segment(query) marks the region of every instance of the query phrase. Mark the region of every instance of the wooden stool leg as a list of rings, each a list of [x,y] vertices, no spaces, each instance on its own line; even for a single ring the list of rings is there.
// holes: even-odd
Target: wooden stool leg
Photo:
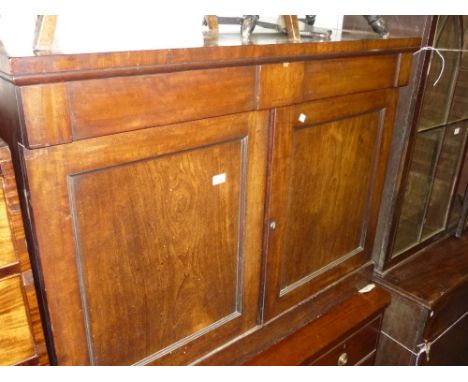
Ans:
[[[283,15],[284,22],[285,24],[289,39],[296,41],[299,41],[300,39],[299,24],[297,15]]]
[[[57,22],[57,15],[38,15],[36,25],[34,42],[33,43],[33,51],[47,51],[51,50],[54,41]]]
[[[215,32],[219,32],[219,25],[217,16],[213,15],[207,15],[205,16],[204,17],[204,21],[205,25],[207,25],[210,31]]]

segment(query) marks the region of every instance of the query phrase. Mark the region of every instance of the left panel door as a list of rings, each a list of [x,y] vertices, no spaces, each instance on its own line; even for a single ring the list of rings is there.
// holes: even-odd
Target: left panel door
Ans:
[[[55,347],[59,364],[125,365],[130,364],[186,364],[256,325],[260,285],[261,242],[265,184],[267,113],[240,114],[95,138],[47,148],[23,151],[29,191],[29,201],[48,302]]]

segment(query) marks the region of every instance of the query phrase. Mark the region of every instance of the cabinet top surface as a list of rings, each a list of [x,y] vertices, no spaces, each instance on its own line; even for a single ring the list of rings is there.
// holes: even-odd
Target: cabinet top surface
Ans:
[[[203,39],[198,46],[170,49],[122,51],[91,53],[67,52],[64,48],[61,53],[56,51],[33,53],[17,57],[10,55],[7,48],[0,44],[0,77],[19,85],[34,83],[107,77],[118,75],[148,74],[153,73],[224,66],[245,65],[292,60],[313,59],[389,52],[414,51],[420,46],[420,39],[416,37],[391,37],[387,39],[379,38],[376,34],[364,32],[349,32],[333,33],[331,41],[316,41],[309,39],[298,42],[288,41],[287,37],[273,34],[255,34],[248,43],[243,42],[239,34],[217,34],[205,33]]]
[[[464,235],[461,239],[451,238],[441,241],[411,257],[408,261],[401,264],[386,274],[383,278],[385,282],[397,287],[405,293],[418,299],[430,307],[438,303],[443,297],[447,297],[454,291],[468,286],[468,235]]]

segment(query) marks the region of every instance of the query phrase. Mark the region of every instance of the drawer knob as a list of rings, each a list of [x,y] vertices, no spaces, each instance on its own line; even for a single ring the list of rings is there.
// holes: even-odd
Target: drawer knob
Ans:
[[[270,229],[272,230],[276,230],[277,225],[276,221],[271,221],[270,224]]]
[[[339,356],[337,364],[339,366],[345,366],[348,362],[348,355],[347,353],[343,353]]]

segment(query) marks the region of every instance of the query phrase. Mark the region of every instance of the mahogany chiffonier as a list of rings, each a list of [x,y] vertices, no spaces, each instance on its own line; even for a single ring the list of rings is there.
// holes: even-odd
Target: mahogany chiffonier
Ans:
[[[11,145],[22,195],[29,247],[36,269],[51,361],[61,365],[118,365],[245,364],[301,328],[306,330],[315,350],[291,362],[372,364],[383,309],[388,303],[388,294],[377,288],[364,295],[357,292],[372,279],[371,254],[391,141],[398,89],[408,83],[413,53],[419,48],[420,38],[379,38],[371,34],[344,34],[328,42],[306,41],[294,43],[275,35],[254,35],[249,43],[208,33],[204,46],[191,48],[87,54],[47,53],[22,57],[2,56],[2,136]],[[319,327],[326,327],[328,335],[314,340]]]
[[[9,149],[5,143],[0,139],[0,366],[11,365],[44,365],[48,364],[47,354],[34,285],[33,277],[26,245],[14,173]]]

